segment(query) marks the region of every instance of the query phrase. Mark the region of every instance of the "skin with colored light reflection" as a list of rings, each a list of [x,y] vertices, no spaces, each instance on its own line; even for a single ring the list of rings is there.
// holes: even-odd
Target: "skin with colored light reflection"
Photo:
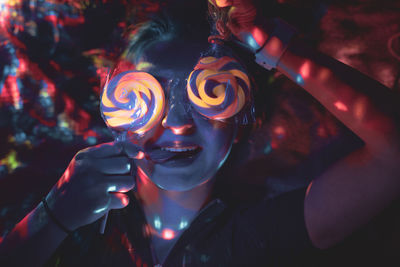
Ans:
[[[228,122],[209,119],[197,112],[190,104],[187,94],[187,80],[202,53],[210,46],[207,42],[201,43],[178,39],[169,40],[157,42],[147,47],[136,65],[148,66],[139,70],[155,76],[162,86],[166,97],[166,108],[162,119],[159,124],[143,134],[129,133],[130,141],[137,146],[139,150],[144,151],[144,157],[133,160],[138,167],[137,182],[137,197],[141,203],[152,234],[152,242],[158,258],[162,263],[177,239],[209,199],[216,173],[228,156],[236,137],[237,125],[233,119]],[[167,149],[179,150],[187,148],[196,148],[194,155],[184,156],[179,158],[159,157]]]
[[[210,4],[216,7],[224,7],[229,18],[227,25],[232,34],[244,43],[257,54],[260,44],[265,43],[261,51],[267,55],[264,59],[272,59],[276,69],[308,92],[338,119],[364,142],[364,146],[339,161],[310,183],[304,201],[304,213],[307,231],[314,246],[324,249],[332,246],[343,240],[355,230],[375,216],[400,195],[400,182],[398,178],[400,153],[399,96],[381,84],[346,65],[313,49],[300,38],[294,35],[289,42],[284,37],[290,30],[274,35],[274,29],[269,31],[258,26],[255,21],[256,7],[251,0],[240,0],[222,1],[210,0]],[[278,28],[285,29],[284,22]],[[270,20],[265,18],[264,22],[268,24]],[[251,42],[245,37],[252,36]],[[282,40],[276,38],[281,34]],[[279,53],[279,58],[273,57]]]
[[[200,53],[208,47],[207,42],[194,42],[182,39],[175,39],[168,41],[156,42],[146,48],[143,55],[134,65],[144,67],[139,70],[148,72],[156,78],[164,88],[167,101],[163,118],[151,129],[141,135],[132,134],[129,142],[98,145],[80,152],[74,157],[63,176],[46,197],[55,216],[71,231],[97,220],[111,209],[124,208],[128,202],[127,196],[120,192],[134,188],[134,180],[130,173],[128,157],[134,159],[138,168],[136,196],[142,205],[147,221],[153,228],[152,243],[160,262],[163,262],[175,241],[209,199],[215,175],[231,149],[236,135],[237,125],[210,120],[192,110],[185,94],[186,80],[196,63]],[[277,63],[277,70],[299,84],[363,141],[365,145],[332,165],[309,185],[304,201],[304,218],[308,235],[314,246],[323,249],[336,245],[379,213],[400,195],[399,165],[400,151],[400,127],[398,117],[398,102],[387,88],[349,67],[316,51],[299,39],[292,39],[288,48]],[[0,252],[9,255],[16,261],[22,262],[19,266],[40,266],[46,261],[67,235],[45,215],[44,207],[40,204],[21,221],[0,244]],[[242,0],[222,1],[208,1],[231,11],[228,15],[236,17],[236,24],[226,24],[233,34],[244,43],[241,32],[252,33],[253,37],[268,38],[268,29],[258,28],[253,29],[253,16],[258,10],[248,1]],[[163,155],[162,148],[182,149],[186,144],[201,149],[190,161],[172,159],[164,156],[157,158],[157,153]],[[276,134],[282,133],[285,129],[278,128]],[[266,44],[266,49],[278,46]],[[142,151],[142,156],[138,157],[138,151]]]
[[[184,40],[173,40],[154,43],[146,48],[141,60],[147,62],[149,67],[141,70],[149,73],[158,79],[164,88],[167,101],[165,115],[161,122],[153,129],[141,135],[133,135],[133,141],[144,151],[150,151],[150,155],[135,162],[157,186],[165,190],[182,191],[189,190],[208,181],[213,177],[228,155],[236,135],[237,125],[233,122],[228,123],[209,119],[198,113],[190,106],[186,91],[187,79],[199,59],[200,53],[208,48],[207,42],[202,45]],[[170,148],[181,149],[194,147],[200,150],[194,157],[193,161],[175,160],[152,160],[151,155],[152,150]]]

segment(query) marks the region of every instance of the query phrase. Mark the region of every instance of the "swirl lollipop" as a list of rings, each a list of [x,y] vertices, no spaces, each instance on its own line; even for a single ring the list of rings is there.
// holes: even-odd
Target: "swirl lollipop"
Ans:
[[[155,126],[160,120],[164,111],[165,103],[165,99],[163,89],[157,80],[151,75],[144,72],[126,71],[117,75],[107,82],[103,90],[101,98],[101,111],[104,119],[108,127],[118,132],[131,131],[138,134],[144,133]]]
[[[201,114],[211,119],[217,120],[221,120],[229,118],[240,112],[246,102],[250,97],[250,82],[248,77],[244,70],[239,63],[232,58],[228,57],[217,58],[213,57],[206,57],[201,59],[189,76],[187,87],[188,96],[195,109]]]

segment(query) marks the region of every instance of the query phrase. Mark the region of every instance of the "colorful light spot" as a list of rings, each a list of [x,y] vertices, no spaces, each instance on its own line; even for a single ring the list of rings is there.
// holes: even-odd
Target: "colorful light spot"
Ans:
[[[145,156],[144,152],[141,151],[140,150],[135,158],[136,159],[143,159]]]
[[[302,76],[303,75],[298,74],[296,77],[296,80],[297,84],[302,85],[304,84],[304,80]]]
[[[108,208],[106,207],[102,207],[104,208],[100,208],[94,211],[95,215],[96,214],[100,213],[106,210]]]
[[[16,151],[12,150],[4,158],[0,160],[0,165],[4,165],[7,166],[8,171],[11,173],[17,168],[20,166],[21,166],[21,161],[20,163],[17,159],[17,155]]]
[[[161,234],[162,238],[166,240],[170,240],[174,238],[175,238],[175,232],[173,230],[169,229],[164,229]]]
[[[184,219],[182,219],[179,225],[179,230],[185,229],[188,225],[188,222]]]
[[[216,3],[218,7],[226,7],[232,5],[232,1],[228,0],[216,0]]]
[[[165,103],[164,91],[158,81],[151,75],[145,72],[127,71],[117,75],[107,82],[104,88],[101,98],[101,111],[106,124],[112,129],[118,131],[130,131],[139,134],[146,132],[155,126],[161,118],[164,111]]]
[[[129,199],[126,195],[120,194],[122,196],[120,198],[123,205],[126,206],[129,204]]]
[[[334,104],[334,105],[336,108],[337,109],[341,111],[346,112],[348,111],[348,107],[342,102],[340,101],[336,101]]]
[[[245,104],[250,98],[250,89],[251,87],[249,79],[245,71],[239,63],[230,57],[214,58],[216,57],[203,57],[199,62],[188,78],[187,89],[188,96],[196,111],[208,118],[216,120],[221,120],[229,118],[240,112]]]
[[[311,64],[310,61],[306,61],[300,68],[300,75],[304,78],[302,79],[307,79],[310,75]]]
[[[285,127],[279,126],[278,126],[274,128],[274,132],[276,135],[278,139],[282,139],[284,136],[286,132],[284,128]]]
[[[162,226],[160,218],[157,216],[154,218],[154,225],[155,229],[159,229],[157,230],[161,229],[161,225]]]
[[[109,188],[108,186],[107,192],[111,192],[116,191],[116,186],[110,186]]]
[[[257,49],[262,46],[265,42],[267,40],[268,36],[265,32],[258,27],[254,27],[251,32],[252,32],[252,35],[255,41],[258,45]]]
[[[246,38],[246,42],[251,48],[255,50],[259,48],[259,46],[257,42],[252,35],[248,35]]]

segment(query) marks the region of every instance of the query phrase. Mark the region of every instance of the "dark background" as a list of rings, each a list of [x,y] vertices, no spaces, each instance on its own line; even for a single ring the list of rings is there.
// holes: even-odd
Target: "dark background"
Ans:
[[[148,14],[159,11],[166,5],[165,1],[55,1],[0,1],[0,234],[6,233],[37,204],[59,178],[76,152],[85,147],[113,140],[102,120],[99,111],[100,84],[106,73],[120,53],[126,39],[124,35],[135,23],[145,20]],[[234,160],[240,163],[231,178],[231,187],[226,189],[241,200],[255,192],[274,196],[305,185],[335,161],[358,147],[362,143],[305,92],[278,73],[271,72],[266,80],[269,91],[264,94],[273,99],[274,107],[265,114],[261,112],[247,144]],[[346,1],[290,0],[279,0],[274,11],[294,25],[313,46],[381,82],[391,90],[400,90],[400,2],[391,0],[350,0]],[[400,261],[396,255],[400,238],[400,226],[399,203],[395,202],[389,208],[342,244],[318,256],[319,266],[400,266]]]

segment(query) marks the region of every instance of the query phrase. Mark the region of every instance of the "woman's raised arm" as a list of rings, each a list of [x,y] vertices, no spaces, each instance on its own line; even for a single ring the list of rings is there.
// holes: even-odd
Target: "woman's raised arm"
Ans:
[[[287,50],[281,58],[278,64],[278,70],[299,84],[314,97],[351,130],[365,142],[364,146],[332,166],[323,174],[311,183],[305,200],[305,220],[311,239],[316,246],[322,248],[330,247],[343,239],[360,226],[366,223],[392,201],[400,195],[400,157],[399,110],[400,98],[389,89],[377,82],[346,65],[339,62],[310,48],[300,40],[293,40]]]
[[[326,55],[314,50],[297,37],[291,27],[279,19],[261,19],[251,1],[241,0],[232,1],[215,1],[213,5],[226,8],[234,6],[230,11],[227,26],[232,33],[255,53],[257,63],[267,68],[276,68],[312,95],[345,125],[364,141],[364,146],[332,166],[323,174],[315,179],[309,186],[305,200],[305,219],[308,232],[313,244],[320,248],[327,248],[342,240],[357,228],[366,223],[392,201],[400,196],[400,111],[400,97],[384,86],[354,69]],[[217,28],[223,29],[222,25],[217,22]]]

